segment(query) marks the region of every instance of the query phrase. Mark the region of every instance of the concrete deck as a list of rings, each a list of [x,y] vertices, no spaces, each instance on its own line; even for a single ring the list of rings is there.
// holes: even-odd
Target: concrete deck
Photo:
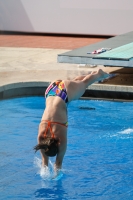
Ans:
[[[4,99],[13,97],[17,96],[38,95],[43,95],[47,86],[52,80],[59,79],[70,79],[76,76],[86,74],[90,71],[95,70],[101,68],[110,73],[119,73],[119,76],[106,82],[98,84],[94,84],[89,87],[86,91],[85,97],[94,98],[107,98],[116,99],[133,100],[133,91],[132,76],[133,72],[131,68],[124,69],[119,67],[115,67],[93,66],[85,65],[69,64],[57,63],[57,55],[71,50],[69,49],[36,48],[16,47],[0,47],[0,99]]]

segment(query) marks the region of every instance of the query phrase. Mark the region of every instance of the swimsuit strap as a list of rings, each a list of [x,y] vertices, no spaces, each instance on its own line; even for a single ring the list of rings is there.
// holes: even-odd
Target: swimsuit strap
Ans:
[[[54,137],[54,133],[52,131],[51,122],[50,121],[46,121],[47,123],[47,127],[44,133],[44,137],[46,137],[48,129],[50,129],[50,132],[52,136],[53,139]]]
[[[54,137],[54,132],[53,134],[51,124],[59,124],[59,125],[67,127],[68,126],[67,121],[65,124],[58,122],[54,122],[47,120],[41,120],[47,122],[47,126],[45,132],[44,133],[44,137],[46,137],[48,129],[50,129],[50,130],[52,137],[53,139]]]

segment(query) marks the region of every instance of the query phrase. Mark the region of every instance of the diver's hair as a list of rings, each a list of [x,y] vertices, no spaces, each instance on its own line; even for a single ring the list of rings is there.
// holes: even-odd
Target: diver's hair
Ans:
[[[51,157],[55,156],[58,152],[58,140],[54,139],[56,138],[47,137],[43,139],[39,144],[34,147],[35,152],[39,150],[43,149],[46,155]]]

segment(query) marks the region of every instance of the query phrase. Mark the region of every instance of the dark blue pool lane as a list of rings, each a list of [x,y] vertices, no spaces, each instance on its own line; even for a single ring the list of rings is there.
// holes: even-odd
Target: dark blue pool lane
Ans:
[[[41,159],[39,152],[35,154],[32,147],[36,145],[36,141],[38,126],[45,106],[44,97],[27,97],[0,101],[0,200],[19,200],[23,199],[42,200],[50,199],[63,200],[82,199],[101,200],[108,200],[112,199],[117,200],[133,200],[133,102],[117,102],[88,100],[90,101],[81,100],[75,101],[69,104],[68,109],[69,126],[68,129],[68,146],[65,158],[64,159],[62,172],[56,180],[51,180],[53,173],[53,168],[54,158],[50,159],[49,169],[45,173],[41,166]]]

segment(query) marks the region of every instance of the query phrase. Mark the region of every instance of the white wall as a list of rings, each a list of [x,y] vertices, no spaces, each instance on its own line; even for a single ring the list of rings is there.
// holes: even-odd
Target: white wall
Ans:
[[[0,0],[0,30],[11,31],[33,32],[46,33],[59,33],[74,34],[78,34],[107,35],[116,35],[128,32],[133,30],[133,0]]]

